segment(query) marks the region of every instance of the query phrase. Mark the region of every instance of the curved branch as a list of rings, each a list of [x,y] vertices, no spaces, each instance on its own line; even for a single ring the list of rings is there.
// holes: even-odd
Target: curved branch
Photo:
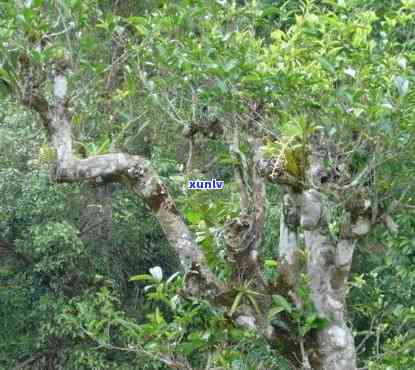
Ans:
[[[50,106],[41,98],[23,102],[39,113],[45,126],[50,134],[50,140],[57,155],[56,167],[54,175],[57,182],[73,182],[91,179],[97,182],[118,182],[127,183],[138,196],[143,200],[153,213],[159,222],[170,244],[178,255],[183,268],[187,271],[191,269],[204,281],[203,294],[215,294],[208,289],[221,290],[221,284],[212,272],[207,268],[203,253],[195,242],[187,226],[177,211],[175,204],[167,189],[151,165],[150,161],[141,156],[122,153],[114,153],[95,156],[84,159],[75,158],[72,148],[72,134],[69,116],[67,109],[67,84],[63,69],[57,72],[54,82],[54,88],[55,106]],[[36,101],[42,101],[42,104],[35,104]]]

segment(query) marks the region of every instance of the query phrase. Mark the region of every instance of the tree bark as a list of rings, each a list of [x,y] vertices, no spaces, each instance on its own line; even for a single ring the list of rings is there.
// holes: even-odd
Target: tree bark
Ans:
[[[329,232],[326,218],[327,210],[321,193],[316,190],[307,190],[303,195],[301,213],[301,225],[304,231],[305,246],[308,252],[308,262],[307,271],[310,283],[311,297],[319,316],[327,319],[329,323],[327,327],[318,331],[317,338],[320,366],[321,370],[356,370],[356,352],[352,333],[345,320],[345,301],[347,290],[347,280],[352,261],[355,240],[349,239],[343,239],[338,242],[334,241]]]
[[[300,264],[299,254],[300,250],[300,236],[303,237],[307,258],[306,272],[312,301],[319,317],[324,318],[329,322],[325,328],[316,330],[316,343],[309,343],[313,340],[308,340],[307,346],[313,351],[312,365],[315,370],[357,370],[354,338],[346,323],[345,312],[345,301],[347,293],[347,281],[352,261],[354,249],[358,238],[368,233],[373,225],[371,203],[362,197],[364,193],[355,188],[358,183],[357,179],[348,185],[347,192],[352,192],[355,200],[346,206],[339,239],[331,235],[329,227],[330,207],[334,206],[325,199],[325,191],[342,200],[342,188],[331,182],[326,183],[329,178],[324,167],[325,147],[322,145],[313,149],[306,170],[304,179],[297,179],[288,174],[281,154],[271,159],[258,161],[258,172],[272,182],[280,185],[283,190],[280,230],[279,258],[280,262],[279,270],[282,276],[286,291],[290,294],[296,306],[301,309],[302,302],[296,294],[297,278],[304,269]],[[303,366],[308,366],[308,354],[303,350]],[[333,193],[330,189],[334,187],[338,191]]]
[[[289,289],[295,289],[298,274],[300,270],[300,257],[299,234],[298,236],[299,229],[300,213],[299,202],[299,194],[295,193],[289,187],[285,187],[283,197],[282,195],[280,222],[280,235],[278,252],[280,265],[279,270],[285,283]]]

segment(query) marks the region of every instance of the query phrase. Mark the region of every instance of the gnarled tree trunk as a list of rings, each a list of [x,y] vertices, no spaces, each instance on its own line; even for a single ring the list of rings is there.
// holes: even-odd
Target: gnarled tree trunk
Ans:
[[[325,176],[318,163],[314,166],[313,156],[309,167],[310,178],[295,176],[286,170],[282,154],[270,161],[264,161],[258,153],[262,140],[251,133],[249,140],[251,151],[251,171],[258,162],[258,170],[249,175],[252,185],[250,191],[244,182],[243,171],[235,172],[241,198],[241,217],[230,225],[233,236],[229,240],[229,254],[233,255],[241,280],[253,280],[256,288],[266,293],[268,286],[262,276],[261,267],[258,258],[264,224],[265,190],[264,177],[283,186],[283,198],[281,214],[279,253],[280,257],[280,272],[287,286],[287,290],[298,309],[303,305],[297,294],[299,275],[303,271],[300,262],[300,240],[304,240],[308,258],[306,272],[309,279],[312,300],[319,316],[328,319],[329,325],[317,333],[317,361],[310,361],[301,337],[300,344],[304,369],[310,369],[310,363],[318,370],[356,370],[356,352],[351,331],[346,324],[344,307],[347,290],[347,278],[351,265],[356,239],[370,230],[366,208],[351,210],[348,219],[348,223],[339,241],[332,239],[328,225],[328,208],[321,179]],[[202,295],[213,298],[228,294],[224,285],[208,268],[202,252],[179,213],[166,187],[147,159],[141,156],[122,153],[114,153],[81,159],[75,157],[72,148],[72,133],[67,104],[67,85],[64,69],[58,69],[54,81],[54,104],[50,105],[33,91],[22,98],[25,104],[38,112],[49,134],[51,143],[57,154],[55,177],[57,182],[71,182],[91,179],[96,182],[117,182],[127,184],[148,206],[159,222],[169,242],[179,258],[188,278],[188,292],[195,295]],[[271,302],[270,295],[264,294],[260,313],[249,307],[246,311],[242,308],[234,316],[237,322],[256,330],[272,341],[275,333],[266,318]],[[234,156],[237,161],[239,154],[239,131],[234,136]]]
[[[307,273],[310,283],[311,297],[319,316],[328,320],[328,326],[317,333],[319,359],[321,363],[320,368],[326,370],[356,370],[356,354],[353,336],[345,321],[345,301],[347,290],[347,278],[351,266],[355,241],[348,239],[341,240],[337,242],[331,237],[326,219],[327,211],[322,194],[313,189],[304,192],[302,197],[301,218],[301,226],[304,231],[304,240],[308,255]]]
[[[48,132],[52,146],[56,150],[57,158],[55,172],[55,181],[60,182],[73,182],[85,180],[91,180],[97,183],[112,182],[118,182],[126,184],[143,200],[153,213],[159,222],[170,244],[176,252],[185,271],[192,271],[192,282],[188,287],[193,291],[205,295],[213,295],[222,289],[222,284],[207,267],[202,252],[195,242],[187,226],[178,212],[174,202],[168,191],[151,165],[150,161],[141,156],[121,153],[114,153],[95,156],[84,159],[75,158],[72,147],[72,130],[67,105],[67,82],[64,69],[58,69],[54,81],[54,105],[49,105],[43,97],[36,95],[36,91],[31,91],[22,99],[25,104],[39,113],[44,125]]]
[[[269,180],[282,186],[283,191],[281,213],[279,253],[281,275],[295,305],[301,309],[302,303],[297,293],[299,273],[305,272],[308,279],[311,298],[318,316],[327,320],[328,326],[317,331],[314,344],[308,337],[308,352],[303,347],[302,338],[299,338],[302,352],[303,369],[309,369],[312,365],[315,370],[357,370],[355,345],[351,330],[346,324],[345,311],[345,301],[347,293],[347,281],[352,262],[354,249],[358,238],[368,233],[373,222],[372,211],[369,201],[359,197],[359,202],[344,209],[340,235],[334,237],[329,230],[330,210],[334,205],[327,200],[329,194],[340,201],[343,195],[342,188],[324,171],[324,154],[315,148],[309,157],[308,168],[302,169],[306,175],[301,178],[294,177],[287,171],[283,153],[269,160],[263,160],[258,163],[258,171]],[[300,260],[301,248],[305,249],[307,260],[307,267],[301,267]],[[358,181],[354,180],[347,185],[349,192],[355,191],[354,187],[358,185]]]

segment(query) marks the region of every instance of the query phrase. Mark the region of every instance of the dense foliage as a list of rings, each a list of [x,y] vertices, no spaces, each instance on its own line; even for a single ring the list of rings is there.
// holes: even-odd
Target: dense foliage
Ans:
[[[120,184],[75,183],[57,185],[51,176],[56,156],[39,117],[21,103],[27,80],[51,102],[54,90],[50,77],[61,63],[69,63],[70,108],[76,154],[81,157],[119,151],[147,156],[174,197],[178,208],[202,248],[210,268],[224,281],[233,279],[233,266],[226,261],[225,228],[241,211],[235,168],[243,165],[249,152],[248,135],[241,134],[238,161],[229,149],[231,132],[254,114],[256,129],[264,137],[264,155],[271,157],[284,153],[290,174],[299,178],[314,134],[321,131],[338,146],[351,165],[348,170],[336,168],[338,158],[332,158],[324,166],[357,177],[369,164],[373,170],[363,179],[370,194],[365,194],[379,210],[387,210],[389,229],[381,225],[359,243],[349,280],[348,321],[354,332],[360,367],[371,370],[415,368],[415,248],[413,237],[415,222],[413,190],[415,115],[415,4],[414,0],[390,1],[332,0],[322,1],[157,1],[35,0],[10,2],[0,0],[0,329],[0,369],[295,369],[294,345],[282,338],[273,346],[257,333],[230,320],[241,304],[257,305],[258,294],[248,283],[236,287],[229,310],[220,309],[206,299],[186,295],[185,278],[160,226],[145,205]],[[274,294],[269,317],[276,326],[294,325],[296,337],[304,337],[324,326],[324,320],[315,315],[305,276],[300,285],[304,305],[300,311],[288,296]],[[267,184],[265,232],[261,255],[267,281],[278,277],[277,265],[281,190]],[[225,191],[189,191],[186,187],[188,178],[225,180]],[[339,238],[345,203],[360,201],[351,195],[332,209],[330,229],[333,239]]]

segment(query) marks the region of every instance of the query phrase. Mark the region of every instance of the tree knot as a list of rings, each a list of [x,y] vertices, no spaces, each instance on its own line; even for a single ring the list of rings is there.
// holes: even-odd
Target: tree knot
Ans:
[[[141,165],[135,164],[133,166],[129,168],[127,172],[129,176],[133,178],[138,179],[144,176],[145,172],[145,169],[140,166]]]

